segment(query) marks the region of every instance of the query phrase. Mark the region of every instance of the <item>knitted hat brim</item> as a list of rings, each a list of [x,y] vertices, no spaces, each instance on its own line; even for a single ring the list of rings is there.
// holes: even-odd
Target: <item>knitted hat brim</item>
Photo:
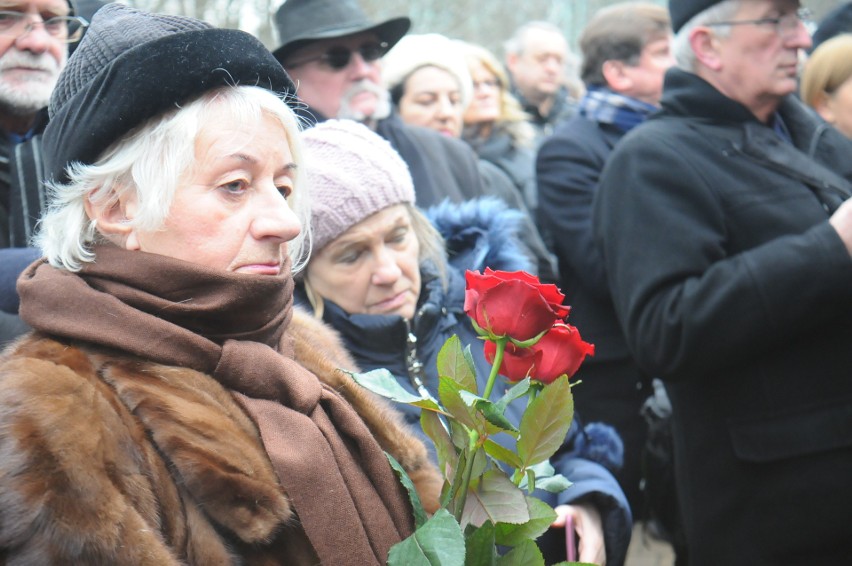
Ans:
[[[295,95],[295,85],[278,62],[258,40],[245,31],[210,28],[173,34],[140,44],[109,61],[88,84],[58,108],[52,116],[43,136],[46,171],[49,179],[67,183],[66,166],[72,162],[95,163],[106,148],[144,122],[221,86],[234,85],[258,86],[277,93]]]

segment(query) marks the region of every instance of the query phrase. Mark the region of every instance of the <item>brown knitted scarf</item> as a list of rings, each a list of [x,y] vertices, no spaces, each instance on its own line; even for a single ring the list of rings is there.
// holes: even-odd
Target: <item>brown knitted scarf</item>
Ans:
[[[157,363],[191,368],[209,374],[233,392],[255,422],[281,484],[291,500],[306,533],[323,564],[384,564],[391,546],[412,532],[411,512],[400,485],[382,451],[357,413],[345,400],[292,359],[292,349],[284,333],[291,318],[293,282],[288,263],[279,277],[219,272],[163,256],[102,246],[96,248],[97,261],[86,265],[78,275],[41,262],[31,265],[18,282],[22,318],[35,329],[54,335],[117,349]]]

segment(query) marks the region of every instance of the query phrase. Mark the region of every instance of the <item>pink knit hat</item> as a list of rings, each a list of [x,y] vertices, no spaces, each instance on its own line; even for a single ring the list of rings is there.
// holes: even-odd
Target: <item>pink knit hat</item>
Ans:
[[[381,210],[390,206],[403,203],[413,204],[415,200],[413,182],[406,164],[388,142],[358,122],[347,120],[327,120],[302,133],[306,167],[306,178],[311,196],[313,243],[313,252],[318,252],[352,226]]]

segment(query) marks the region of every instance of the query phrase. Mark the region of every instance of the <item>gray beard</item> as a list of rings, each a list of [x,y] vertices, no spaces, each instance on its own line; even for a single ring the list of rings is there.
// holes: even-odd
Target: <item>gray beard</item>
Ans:
[[[61,69],[65,63],[65,58],[58,64],[47,54],[35,55],[28,52],[17,52],[7,51],[0,59],[0,106],[5,112],[18,116],[25,116],[34,114],[48,105],[52,92],[56,85]],[[43,72],[32,71],[27,78],[10,81],[3,76],[4,69],[14,66],[20,62],[25,62],[37,68],[43,68]]]
[[[375,84],[365,79],[355,84],[345,93],[340,105],[337,118],[342,119],[349,119],[363,123],[372,124],[389,116],[391,112],[391,105],[389,92],[382,87]],[[375,110],[370,116],[361,111],[350,106],[351,100],[357,95],[365,91],[375,94],[378,98]]]

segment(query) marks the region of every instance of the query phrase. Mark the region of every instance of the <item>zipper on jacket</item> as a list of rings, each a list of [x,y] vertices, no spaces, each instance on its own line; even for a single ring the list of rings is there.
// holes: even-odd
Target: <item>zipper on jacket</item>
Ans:
[[[425,376],[423,364],[419,359],[417,351],[417,338],[412,327],[411,321],[405,319],[406,329],[406,347],[405,355],[406,367],[409,379],[411,383],[422,397],[428,398],[432,398],[431,394],[429,393],[424,384],[424,380]],[[421,313],[417,313],[416,317]]]

